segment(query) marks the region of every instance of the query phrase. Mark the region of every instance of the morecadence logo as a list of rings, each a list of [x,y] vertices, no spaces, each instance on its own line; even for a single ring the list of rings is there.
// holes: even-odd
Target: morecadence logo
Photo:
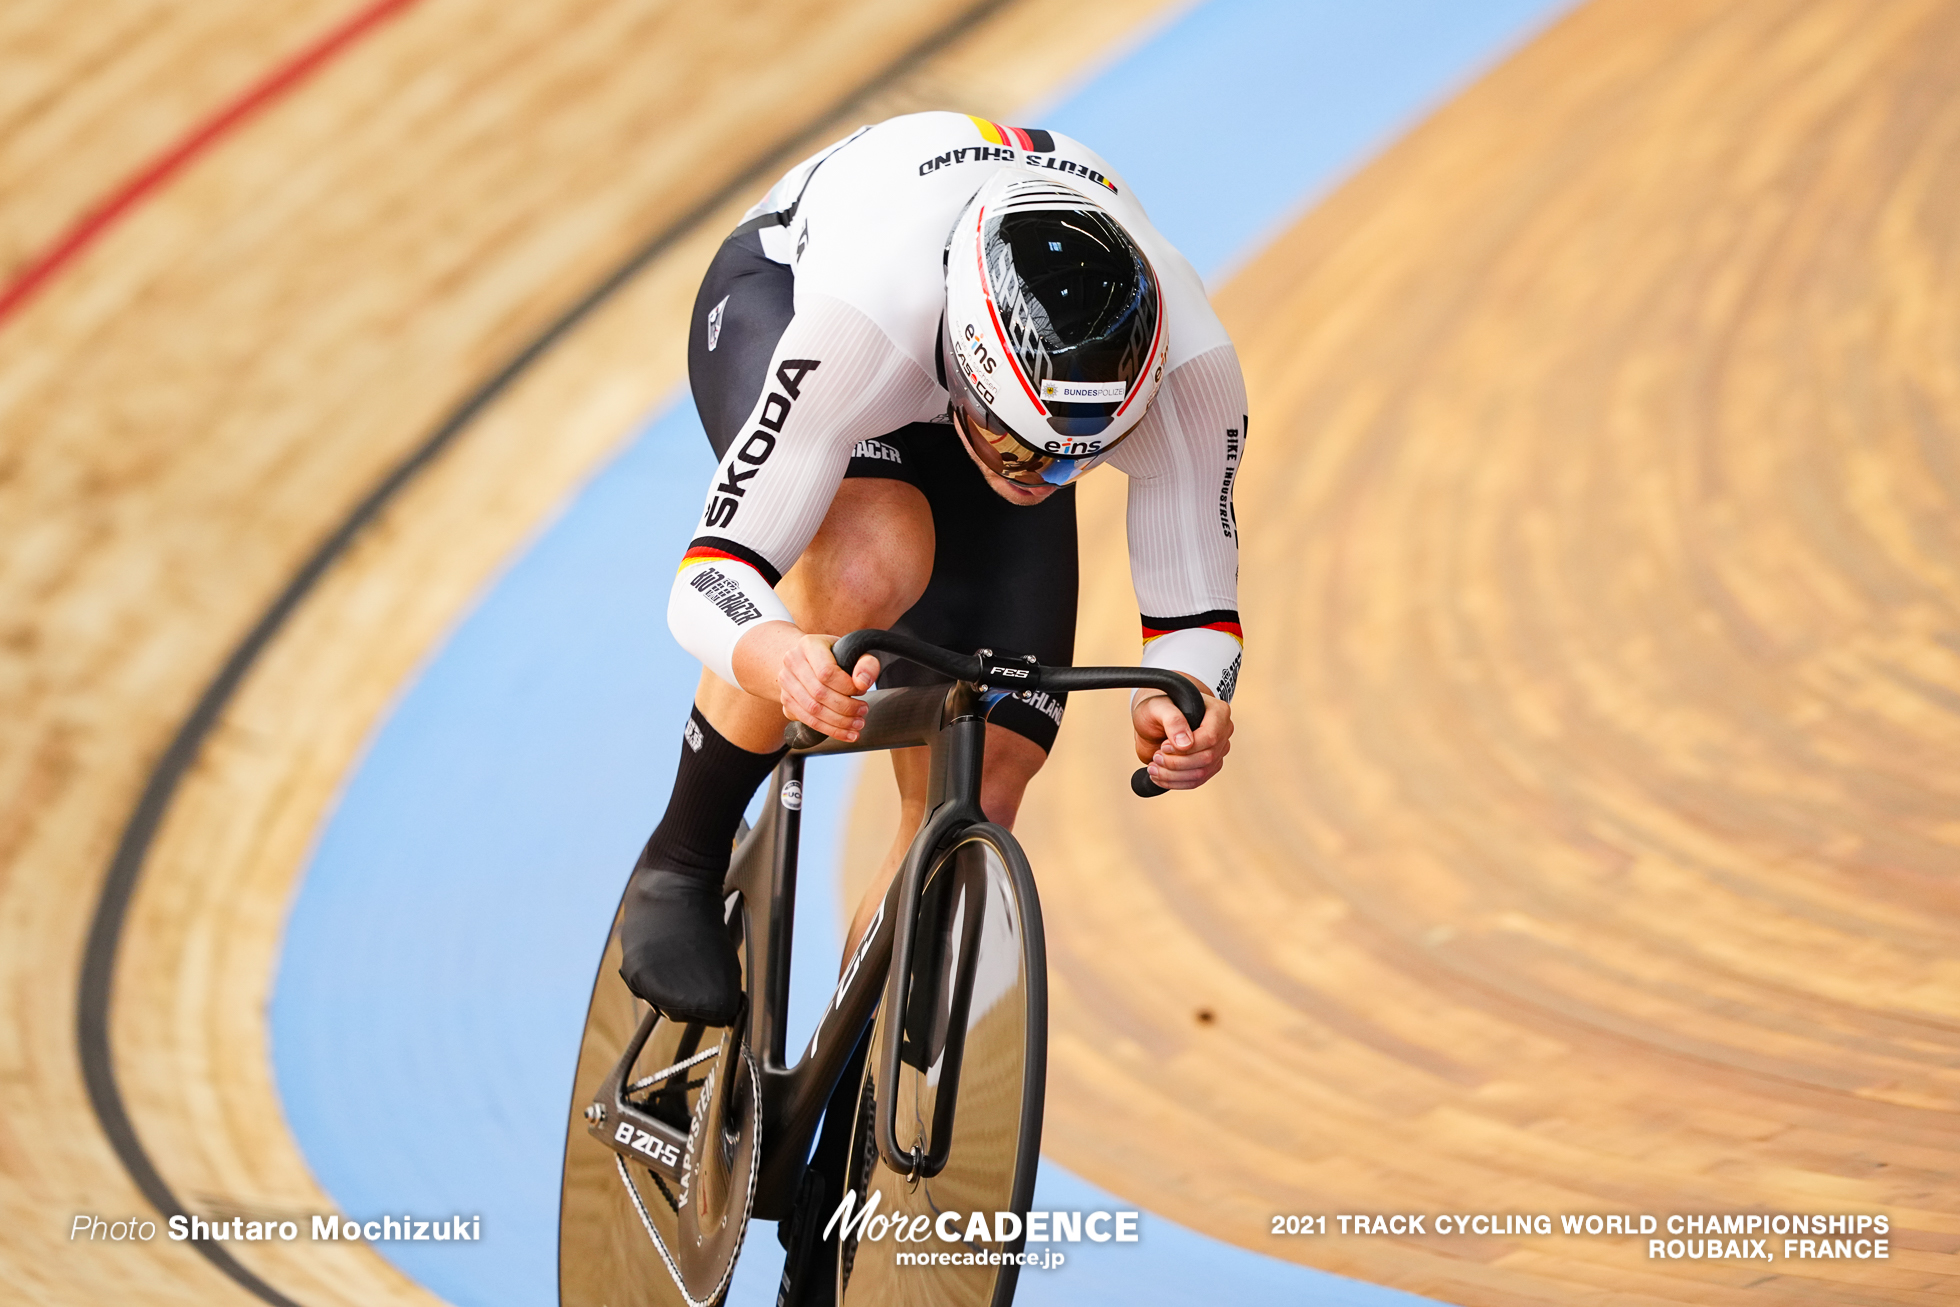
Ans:
[[[1066,1263],[1066,1253],[1051,1246],[1039,1251],[1015,1251],[1008,1246],[1021,1239],[1048,1245],[1060,1243],[1137,1243],[1140,1212],[1131,1210],[996,1212],[944,1210],[935,1215],[879,1212],[883,1194],[875,1191],[860,1210],[857,1192],[847,1192],[824,1226],[824,1237],[876,1243],[889,1238],[895,1243],[955,1245],[951,1248],[901,1250],[895,1254],[896,1264],[917,1266],[1014,1265],[1051,1270]]]

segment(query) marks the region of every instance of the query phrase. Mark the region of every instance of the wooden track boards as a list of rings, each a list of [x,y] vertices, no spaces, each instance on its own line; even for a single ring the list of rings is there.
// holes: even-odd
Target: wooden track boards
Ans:
[[[1088,1178],[1229,1241],[1462,1303],[1936,1303],[1960,1292],[1960,567],[1960,9],[1940,3],[1598,1],[1561,24],[1370,167],[1237,277],[1220,299],[1247,366],[1254,420],[1239,496],[1248,659],[1227,783],[1142,805],[1126,796],[1121,703],[1085,694],[1021,821],[1043,889],[1054,977],[1049,1149]],[[1889,1213],[1891,1260],[1736,1262],[1660,1262],[1635,1238],[1269,1238],[1275,1213],[1709,1213]],[[1090,479],[1083,492],[1085,662],[1128,661],[1136,648],[1116,484]]]
[[[1222,304],[1247,360],[1257,421],[1242,495],[1251,660],[1232,786],[1144,807],[1123,795],[1109,707],[1086,695],[1024,826],[1042,874],[1056,978],[1050,1148],[1086,1176],[1223,1238],[1463,1302],[1944,1302],[1960,1232],[1954,1180],[1955,554],[1954,21],[1950,6],[1604,2],[1570,20],[1347,187],[1229,287]],[[108,1252],[64,1243],[68,1214],[141,1210],[88,1112],[72,1053],[75,970],[98,876],[148,765],[220,658],[314,541],[457,397],[611,262],[760,151],[776,115],[826,103],[953,7],[917,6],[826,47],[752,25],[710,31],[679,4],[503,6],[428,0],[175,185],[0,330],[0,711],[0,973],[12,1019],[0,1027],[0,1283],[36,1302],[243,1300],[180,1245]],[[254,678],[179,806],[138,903],[118,990],[117,1045],[146,1140],[188,1200],[325,1207],[276,1119],[260,1017],[281,906],[322,807],[387,695],[507,552],[679,374],[679,329],[713,222],[528,380],[349,559]],[[0,131],[4,256],[17,260],[258,68],[342,15],[316,3],[279,9],[124,7],[115,42],[45,6],[8,9],[8,47],[49,53],[0,112],[42,134]],[[1695,1211],[1888,1210],[1900,1226],[1890,1263],[1663,1266],[1611,1241],[1269,1241],[1271,1211]],[[1023,7],[862,117],[933,99],[1003,115],[1061,68],[1029,69],[1010,22]],[[371,1254],[320,1265],[269,1252],[309,1301],[427,1301]],[[1135,641],[1120,550],[1089,558],[1083,656],[1128,661]],[[786,89],[780,102],[718,92],[734,52]],[[1089,481],[1084,538],[1117,539],[1116,482]],[[163,112],[98,89],[113,84],[181,93]],[[1206,1094],[1222,1065],[1242,1077],[1229,1102]]]
[[[423,0],[223,144],[108,235],[0,328],[0,650],[0,973],[11,1018],[0,1030],[0,1284],[36,1302],[222,1302],[248,1299],[181,1243],[90,1248],[65,1242],[70,1215],[145,1210],[92,1118],[74,1055],[77,970],[100,877],[149,768],[223,658],[319,540],[452,406],[640,243],[781,146],[781,166],[864,120],[944,103],[1004,116],[1162,5],[1028,1],[993,6],[934,56],[835,122],[818,116],[971,5],[878,3],[700,7],[671,0],[569,0],[529,6]],[[752,194],[690,232],[497,403],[328,577],[250,677],[174,806],[132,906],[113,1007],[116,1066],[143,1141],[182,1200],[200,1211],[330,1211],[283,1127],[266,1054],[264,1016],[281,920],[307,844],[362,738],[403,679],[511,551],[681,377],[686,312],[711,250]],[[39,62],[0,112],[40,135],[5,137],[0,173],[37,199],[7,209],[4,254],[17,262],[260,70],[348,13],[316,3],[282,9],[124,7],[111,38],[49,5],[8,10],[7,40]],[[431,1300],[367,1249],[231,1244],[250,1268],[307,1303]]]

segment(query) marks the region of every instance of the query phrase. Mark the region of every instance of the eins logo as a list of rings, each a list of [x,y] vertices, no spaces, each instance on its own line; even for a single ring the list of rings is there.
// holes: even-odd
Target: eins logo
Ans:
[[[1093,455],[1102,449],[1104,442],[1100,440],[1086,440],[1070,438],[1059,440],[1051,440],[1044,442],[1043,449],[1052,456],[1070,458],[1081,458]]]
[[[997,360],[989,353],[974,324],[967,323],[960,337],[955,337],[953,341],[956,358],[960,368],[985,403],[992,405],[995,401],[995,393],[983,378],[982,373],[992,373],[997,368]]]

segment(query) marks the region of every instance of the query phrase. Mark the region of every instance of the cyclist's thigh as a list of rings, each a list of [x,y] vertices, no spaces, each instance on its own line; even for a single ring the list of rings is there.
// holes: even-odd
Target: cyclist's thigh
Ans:
[[[922,422],[885,439],[899,448],[932,511],[936,545],[930,579],[920,600],[899,620],[896,629],[965,654],[981,647],[1032,655],[1048,665],[1072,665],[1078,589],[1075,487],[1065,487],[1039,505],[1012,505],[991,491],[949,425]],[[1066,697],[1037,691],[1000,699],[989,711],[989,721],[1027,738],[1045,752],[1052,746]],[[906,662],[880,678],[883,685],[931,683],[936,678]]]
[[[819,530],[777,590],[804,631],[838,633],[866,627],[889,627],[921,596],[931,572],[934,533],[931,512],[919,489],[897,478],[846,478],[839,488]]]
[[[752,231],[723,241],[699,289],[690,326],[688,361],[690,385],[699,415],[718,460],[722,457],[755,407],[778,341],[793,316],[793,275],[789,267],[764,256],[759,237]]]

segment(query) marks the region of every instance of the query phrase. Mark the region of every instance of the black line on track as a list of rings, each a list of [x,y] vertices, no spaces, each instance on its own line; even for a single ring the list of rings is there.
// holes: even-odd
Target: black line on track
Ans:
[[[162,1217],[189,1216],[149,1156],[134,1127],[116,1077],[110,1038],[110,1011],[115,963],[128,910],[148,853],[180,785],[239,686],[291,616],[389,503],[452,444],[539,359],[660,256],[742,193],[772,179],[821,130],[898,81],[1011,0],[978,0],[907,50],[869,79],[750,164],[744,171],[647,240],[482,382],[368,492],[305,562],[227,657],[152,769],[124,829],[106,875],[88,935],[80,976],[76,1033],[83,1078],[98,1122],[129,1176]],[[207,1239],[188,1241],[218,1269],[272,1307],[301,1307],[233,1258],[224,1244]]]

